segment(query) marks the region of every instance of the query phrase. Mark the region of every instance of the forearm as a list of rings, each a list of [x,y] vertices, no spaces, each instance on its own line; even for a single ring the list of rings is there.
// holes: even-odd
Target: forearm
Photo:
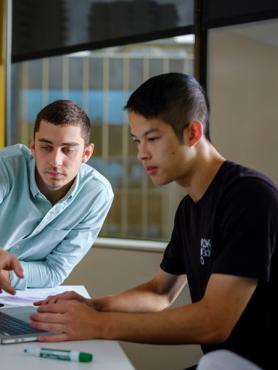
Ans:
[[[145,283],[122,293],[105,297],[97,298],[92,300],[92,306],[100,311],[129,312],[157,312],[163,310],[168,307],[173,303],[184,287],[187,281],[186,276],[184,275],[172,275],[167,273],[160,269],[159,270],[152,279]]]
[[[158,294],[150,281],[137,287],[129,290],[125,292],[113,295],[97,298],[91,300],[91,305],[99,311],[103,311],[124,312],[153,312],[162,310],[169,306],[169,300],[166,294]]]
[[[98,322],[100,330],[100,339],[106,339],[127,341],[154,344],[206,344],[220,342],[225,340],[220,327],[217,323],[213,316],[209,314],[205,307],[197,309],[196,304],[190,304],[190,305],[174,309],[166,310],[156,313],[99,313]]]
[[[28,288],[49,287],[53,287],[61,284],[64,278],[64,271],[57,268],[56,266],[54,267],[45,261],[33,261],[35,262],[20,261],[22,265],[24,272],[24,278],[20,279],[12,272],[10,272],[11,283],[15,288],[20,290]]]
[[[178,308],[149,313],[103,312],[97,311],[90,307],[84,302],[79,302],[75,300],[69,300],[66,305],[64,301],[61,300],[56,303],[47,305],[40,306],[37,313],[34,313],[31,317],[33,327],[45,330],[52,330],[58,334],[51,336],[40,337],[39,341],[50,342],[65,340],[98,339],[118,340],[154,344],[192,344],[197,343],[202,344],[215,343],[226,339],[222,335],[221,327],[222,323],[213,312],[215,312],[204,305],[199,306],[199,302]]]
[[[98,320],[101,329],[100,334],[101,338],[106,339],[114,339],[147,343],[153,343],[192,344],[196,343],[203,344],[221,343],[227,339],[243,312],[256,288],[257,281],[252,279],[220,274],[214,274],[210,279],[206,293],[202,300],[185,306],[154,313],[136,314],[138,313],[99,313]]]

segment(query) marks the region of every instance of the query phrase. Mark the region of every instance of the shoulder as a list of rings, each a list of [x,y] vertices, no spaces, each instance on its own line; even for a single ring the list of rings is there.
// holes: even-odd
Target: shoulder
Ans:
[[[272,223],[278,222],[278,191],[277,187],[272,180],[260,172],[240,165],[232,164],[226,175],[226,179],[219,188],[219,195],[217,206],[217,214],[224,222],[232,218],[236,223],[240,220],[253,220],[254,223],[270,221]]]
[[[0,172],[1,186],[6,185],[8,190],[12,186],[19,186],[19,180],[22,188],[25,181],[28,181],[28,177],[31,160],[32,156],[30,151],[25,145],[21,144],[6,147],[0,151]]]
[[[30,150],[25,145],[21,144],[17,144],[15,145],[9,146],[1,150],[0,151],[0,164],[3,169],[4,167],[6,171],[11,174],[20,173],[22,173],[28,170],[30,162],[33,158]]]
[[[32,156],[31,152],[28,147],[23,144],[18,144],[14,145],[8,146],[0,150],[0,158],[5,159],[19,159],[21,158],[26,159],[30,159]]]
[[[231,162],[227,162],[223,171],[222,180],[226,185],[222,187],[224,191],[227,195],[236,196],[242,200],[240,201],[244,201],[244,199],[255,199],[259,202],[261,198],[266,199],[276,199],[278,202],[278,189],[274,182],[268,177],[262,173],[256,170]]]

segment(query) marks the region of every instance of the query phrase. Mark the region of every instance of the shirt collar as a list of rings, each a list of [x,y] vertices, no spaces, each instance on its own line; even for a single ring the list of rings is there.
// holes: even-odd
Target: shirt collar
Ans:
[[[78,172],[76,177],[75,177],[74,181],[72,185],[64,197],[61,199],[59,200],[62,201],[67,200],[72,198],[76,193],[79,185],[80,177],[80,173]]]
[[[36,197],[40,191],[37,185],[35,177],[35,159],[33,158],[32,157],[29,164],[30,178],[30,189],[33,196]]]

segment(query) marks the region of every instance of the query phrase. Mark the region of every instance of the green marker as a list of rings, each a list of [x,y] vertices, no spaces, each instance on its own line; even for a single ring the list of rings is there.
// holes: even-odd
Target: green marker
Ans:
[[[74,351],[66,350],[55,349],[45,348],[30,348],[28,349],[24,349],[24,353],[38,357],[44,358],[55,359],[63,360],[68,361],[87,362],[91,362],[94,356],[90,353]]]

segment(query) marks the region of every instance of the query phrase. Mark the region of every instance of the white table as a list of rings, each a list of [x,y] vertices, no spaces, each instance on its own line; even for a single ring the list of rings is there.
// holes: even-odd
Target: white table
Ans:
[[[44,343],[34,342],[19,344],[12,344],[0,345],[0,368],[4,370],[45,370],[56,369],[61,370],[65,369],[70,370],[85,369],[100,370],[134,370],[134,368],[120,346],[117,341],[95,340],[88,340],[84,341],[73,341],[54,343]],[[94,357],[92,362],[86,363],[72,362],[60,360],[45,359],[28,355],[24,353],[24,348],[41,348],[41,347],[79,351],[92,353]],[[84,286],[63,286],[57,288],[57,292],[68,290],[74,290],[85,296],[89,296]],[[22,305],[28,304],[28,296],[37,299],[35,291],[30,289],[24,292],[19,292],[18,299],[22,293]],[[55,289],[38,289],[40,297],[44,293],[56,294]]]
[[[74,341],[55,343],[40,343],[36,342],[21,344],[16,344],[0,345],[0,367],[4,370],[49,370],[53,369],[64,370],[64,369],[71,370],[84,370],[88,369],[97,370],[134,370],[134,368],[123,351],[118,343],[114,341],[88,340],[84,341]],[[74,350],[92,353],[94,357],[92,362],[86,363],[82,363],[40,358],[28,355],[23,352],[25,348],[39,348],[42,347],[61,349]]]

